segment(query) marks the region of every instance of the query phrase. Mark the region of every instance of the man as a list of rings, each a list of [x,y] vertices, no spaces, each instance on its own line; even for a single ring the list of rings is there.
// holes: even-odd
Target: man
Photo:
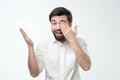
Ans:
[[[31,76],[35,77],[39,75],[43,68],[45,68],[45,74],[46,72],[45,79],[48,80],[80,80],[79,69],[79,67],[86,71],[90,69],[91,65],[91,62],[89,57],[87,53],[88,53],[87,51],[86,44],[83,39],[79,38],[76,37],[77,33],[77,27],[74,28],[74,32],[71,28],[72,24],[72,15],[70,11],[63,7],[57,7],[50,13],[49,18],[51,26],[51,29],[54,36],[54,38],[48,39],[46,41],[42,42],[39,43],[35,51],[34,49],[34,45],[31,39],[30,39],[22,28],[20,28],[20,30],[28,46],[28,65]]]

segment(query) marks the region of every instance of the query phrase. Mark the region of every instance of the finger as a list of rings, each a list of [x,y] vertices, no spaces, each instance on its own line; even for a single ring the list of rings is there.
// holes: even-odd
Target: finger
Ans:
[[[67,23],[63,22],[61,23],[65,26],[64,29],[70,29],[70,27]]]
[[[25,31],[21,28],[20,27],[20,31],[22,35],[24,38],[28,38],[28,37]]]
[[[60,28],[63,33],[64,33],[66,29],[64,24],[62,23],[60,23]]]
[[[25,37],[26,33],[25,32],[21,27],[20,30],[20,31],[23,37]]]
[[[60,29],[61,29],[63,33],[67,31],[67,30],[71,28],[68,26],[68,24],[61,22],[60,25]]]
[[[77,36],[77,24],[74,28],[74,32]]]

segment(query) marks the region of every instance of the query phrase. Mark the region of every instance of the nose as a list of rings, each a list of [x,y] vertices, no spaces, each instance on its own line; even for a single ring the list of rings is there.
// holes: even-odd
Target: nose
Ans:
[[[60,23],[58,23],[56,27],[59,31],[60,28]]]

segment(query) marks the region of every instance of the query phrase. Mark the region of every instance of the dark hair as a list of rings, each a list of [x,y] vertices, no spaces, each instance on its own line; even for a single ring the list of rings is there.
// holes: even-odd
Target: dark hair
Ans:
[[[49,21],[51,21],[51,18],[54,16],[59,16],[66,15],[68,19],[68,22],[71,23],[72,21],[72,15],[70,11],[63,7],[59,7],[55,8],[50,14],[49,17]]]

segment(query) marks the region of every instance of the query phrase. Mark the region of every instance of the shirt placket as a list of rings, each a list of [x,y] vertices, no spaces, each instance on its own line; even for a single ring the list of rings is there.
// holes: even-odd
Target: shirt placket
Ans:
[[[66,63],[64,62],[66,62],[65,58],[66,60],[65,56],[66,52],[65,54],[65,49],[64,45],[62,45],[60,51],[60,74],[62,79],[60,80],[64,80],[64,75],[65,67]]]

